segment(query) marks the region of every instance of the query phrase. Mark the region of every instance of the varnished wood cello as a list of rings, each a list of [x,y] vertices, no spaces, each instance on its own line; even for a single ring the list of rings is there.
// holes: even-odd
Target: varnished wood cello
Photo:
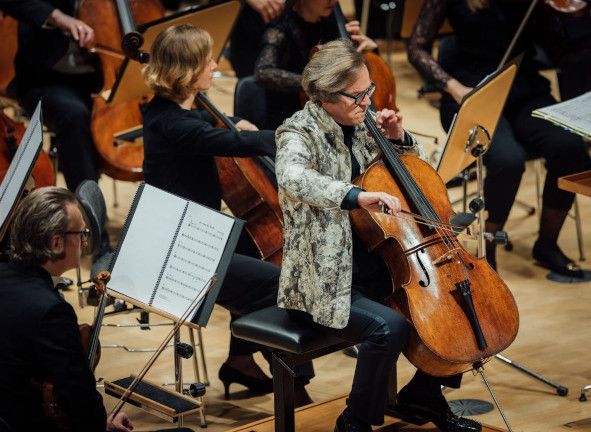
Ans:
[[[416,367],[433,376],[449,376],[475,368],[492,356],[509,346],[516,336],[518,328],[518,311],[513,297],[506,285],[484,259],[471,256],[456,239],[454,229],[449,223],[453,213],[444,183],[433,168],[427,163],[413,156],[399,156],[375,124],[372,114],[368,109],[365,123],[382,151],[383,159],[372,164],[354,183],[367,191],[383,191],[400,198],[402,211],[397,215],[358,209],[351,212],[352,223],[369,250],[380,254],[389,269],[394,289],[387,301],[392,308],[402,313],[413,327],[409,342],[403,352]]]
[[[0,183],[4,177],[17,150],[18,143],[21,141],[25,132],[25,126],[21,123],[15,121],[11,119],[0,109]],[[35,187],[39,187],[55,185],[55,175],[53,166],[48,156],[44,151],[40,151],[39,156],[32,170],[31,174],[35,183]]]
[[[95,31],[95,40],[98,50],[102,68],[104,89],[111,89],[115,82],[117,72],[122,63],[124,56],[121,46],[123,35],[134,29],[136,25],[149,22],[164,16],[164,8],[159,0],[91,0],[83,0],[78,10],[78,18],[92,27]],[[116,141],[115,134],[128,130],[142,124],[141,104],[147,101],[140,99],[116,104],[108,105],[105,99],[101,96],[94,98],[91,129],[96,148],[101,160],[101,170],[112,178],[129,181],[138,181],[143,179],[143,145]]]
[[[261,259],[280,265],[282,261],[283,233],[282,216],[278,201],[277,187],[268,174],[274,177],[274,161],[268,157],[249,158],[245,157],[216,157],[216,164],[222,189],[222,197],[227,206],[236,217],[246,220],[245,228],[259,252]],[[237,130],[233,122],[219,111],[203,93],[199,93],[195,100],[206,109],[219,122],[220,126],[233,130]]]

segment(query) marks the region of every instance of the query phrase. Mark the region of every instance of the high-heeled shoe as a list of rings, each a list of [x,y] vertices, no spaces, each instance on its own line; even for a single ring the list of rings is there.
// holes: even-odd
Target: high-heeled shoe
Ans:
[[[567,277],[584,278],[584,271],[572,260],[565,255],[556,243],[550,243],[538,240],[537,239],[532,251],[532,255],[538,264],[554,272]]]
[[[235,368],[226,363],[223,363],[219,371],[218,376],[224,387],[224,397],[226,400],[230,399],[230,395],[229,388],[231,383],[238,383],[248,388],[251,392],[261,394],[273,393],[273,381],[271,378],[263,379],[253,377],[244,373],[238,369]]]

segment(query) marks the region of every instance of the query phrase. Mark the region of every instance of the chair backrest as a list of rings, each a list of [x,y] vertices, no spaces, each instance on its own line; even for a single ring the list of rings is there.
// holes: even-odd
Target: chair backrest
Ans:
[[[265,128],[266,110],[266,94],[265,89],[257,84],[253,76],[249,76],[239,79],[236,85],[234,100],[234,115],[247,120],[254,124],[260,129]]]
[[[98,250],[100,246],[102,233],[106,222],[106,206],[103,194],[96,182],[92,180],[84,180],[77,188],[75,194],[84,211],[91,234],[87,251],[89,254],[94,255]]]

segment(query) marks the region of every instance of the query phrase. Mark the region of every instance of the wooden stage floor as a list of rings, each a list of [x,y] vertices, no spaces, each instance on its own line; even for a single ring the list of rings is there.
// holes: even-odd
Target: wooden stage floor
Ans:
[[[346,396],[319,403],[306,406],[296,410],[296,432],[327,432],[333,430],[336,419],[344,409]],[[384,425],[376,428],[374,428],[374,432],[388,432],[403,431],[407,432],[422,431],[440,431],[431,423],[419,426],[407,423],[398,419],[386,416]],[[229,431],[230,432],[274,432],[274,417],[271,418],[260,420]],[[504,430],[488,426],[483,426],[483,432],[503,431]]]

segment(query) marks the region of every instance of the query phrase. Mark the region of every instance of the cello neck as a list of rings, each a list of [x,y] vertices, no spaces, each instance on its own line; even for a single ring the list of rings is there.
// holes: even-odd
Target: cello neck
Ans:
[[[196,99],[211,115],[224,125],[227,129],[238,131],[238,129],[232,120],[220,111],[208,98],[203,92],[198,92]]]
[[[375,113],[368,109],[365,115],[365,124],[374,139],[382,151],[384,163],[394,178],[400,183],[402,191],[405,193],[408,199],[422,216],[433,221],[440,221],[439,216],[426,197],[409,172],[391,143],[383,134],[375,122],[374,117]]]
[[[339,38],[346,39],[351,39],[350,36],[346,30],[345,24],[346,26],[347,21],[343,13],[339,3],[338,2],[335,6],[334,13],[339,33]]]

